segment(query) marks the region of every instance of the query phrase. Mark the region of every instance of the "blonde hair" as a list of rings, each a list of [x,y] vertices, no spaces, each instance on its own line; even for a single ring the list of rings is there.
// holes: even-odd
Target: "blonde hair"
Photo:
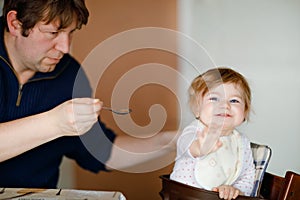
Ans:
[[[203,97],[209,90],[218,86],[225,83],[232,83],[239,87],[242,91],[242,98],[245,104],[245,119],[248,120],[251,107],[251,91],[248,83],[244,76],[237,72],[229,68],[215,68],[209,70],[202,74],[196,77],[192,82],[190,87],[188,91],[189,93],[189,103],[192,110],[194,114],[197,117],[199,111],[198,104],[200,97]]]

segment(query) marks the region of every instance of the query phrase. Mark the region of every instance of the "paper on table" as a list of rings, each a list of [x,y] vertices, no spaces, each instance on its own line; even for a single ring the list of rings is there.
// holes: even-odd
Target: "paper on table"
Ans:
[[[2,188],[0,195],[0,200],[16,199],[21,200],[57,200],[99,200],[97,199],[106,200],[126,200],[125,196],[120,192],[114,191],[97,191],[81,190],[65,189],[59,190],[61,189],[48,189],[14,188],[6,188],[3,190]]]

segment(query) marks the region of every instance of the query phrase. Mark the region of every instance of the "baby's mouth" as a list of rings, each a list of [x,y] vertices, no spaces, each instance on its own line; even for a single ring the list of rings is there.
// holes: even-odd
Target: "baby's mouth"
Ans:
[[[227,118],[232,117],[230,114],[226,113],[220,113],[215,115],[218,117],[226,117]]]

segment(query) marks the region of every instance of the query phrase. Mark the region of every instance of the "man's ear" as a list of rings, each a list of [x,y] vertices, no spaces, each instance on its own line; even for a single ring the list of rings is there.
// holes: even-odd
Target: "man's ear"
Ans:
[[[17,35],[21,33],[22,28],[21,23],[17,18],[17,12],[13,10],[11,11],[9,11],[7,15],[7,23],[9,32],[13,35]]]

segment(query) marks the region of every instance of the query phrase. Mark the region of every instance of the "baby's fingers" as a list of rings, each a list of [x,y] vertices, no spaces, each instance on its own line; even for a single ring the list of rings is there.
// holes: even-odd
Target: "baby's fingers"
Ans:
[[[238,198],[237,197],[240,193],[240,191],[236,188],[231,186],[223,185],[216,188],[213,188],[212,191],[219,192],[219,198],[222,199],[229,200],[234,199]]]
[[[237,198],[239,194],[239,190],[235,190],[234,194],[233,195],[233,199],[236,199]]]

